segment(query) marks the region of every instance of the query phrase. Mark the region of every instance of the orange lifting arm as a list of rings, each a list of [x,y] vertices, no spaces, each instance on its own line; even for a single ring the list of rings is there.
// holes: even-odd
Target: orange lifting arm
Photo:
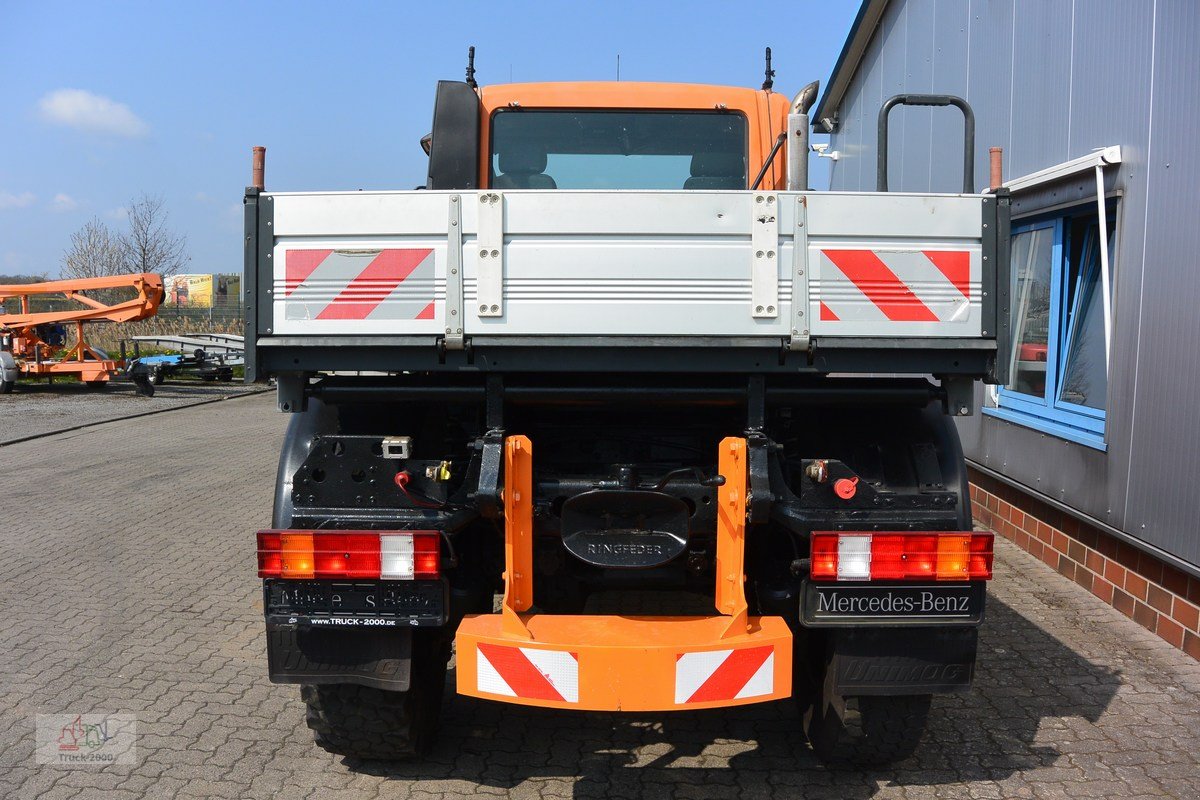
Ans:
[[[720,443],[718,467],[726,482],[718,488],[716,574],[715,599],[718,612],[732,618],[724,635],[728,637],[743,634],[748,630],[748,607],[744,586],[744,557],[747,489],[748,485],[746,439],[729,436]]]
[[[529,639],[529,633],[518,613],[528,610],[533,603],[532,506],[532,444],[529,438],[518,435],[505,438],[505,486],[504,490],[505,522],[505,590],[502,608],[504,632]]]
[[[164,296],[162,277],[152,273],[137,273],[86,279],[71,279],[31,284],[0,285],[0,303],[14,299],[20,299],[20,310],[7,309],[7,313],[0,314],[0,327],[27,328],[44,324],[58,324],[68,322],[99,321],[126,322],[148,318],[154,315]],[[34,313],[30,311],[30,298],[36,295],[60,295],[86,307],[80,309]],[[88,296],[87,291],[131,287],[137,290],[136,298],[108,305]]]

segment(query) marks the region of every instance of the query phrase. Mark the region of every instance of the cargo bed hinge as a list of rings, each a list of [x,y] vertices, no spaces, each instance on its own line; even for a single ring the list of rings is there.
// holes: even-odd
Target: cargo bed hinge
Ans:
[[[796,199],[795,220],[795,229],[793,234],[792,281],[792,318],[790,326],[791,334],[786,343],[787,349],[791,351],[808,351],[811,345],[810,336],[811,329],[808,254],[807,196],[801,195]]]
[[[445,333],[439,346],[439,350],[463,350],[465,346],[464,328],[462,263],[463,258],[462,213],[462,200],[460,195],[451,195],[449,199],[446,272],[445,317]]]

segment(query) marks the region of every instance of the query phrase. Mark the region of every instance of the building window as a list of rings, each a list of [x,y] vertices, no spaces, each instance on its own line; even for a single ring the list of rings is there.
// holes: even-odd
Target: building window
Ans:
[[[1101,238],[1098,215],[1093,208],[1014,225],[1012,241],[1011,327],[1013,340],[1008,384],[998,391],[994,415],[1085,444],[1103,446],[1108,377],[1101,272],[1100,247],[1108,247],[1110,269],[1114,269],[1115,208],[1106,209],[1109,228]]]

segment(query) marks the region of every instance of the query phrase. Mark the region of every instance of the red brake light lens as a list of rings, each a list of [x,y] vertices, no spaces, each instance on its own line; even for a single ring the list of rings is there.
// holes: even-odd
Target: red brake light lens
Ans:
[[[272,531],[260,531],[257,535],[258,576],[264,578],[275,578],[280,577],[282,568],[281,545],[279,533]]]

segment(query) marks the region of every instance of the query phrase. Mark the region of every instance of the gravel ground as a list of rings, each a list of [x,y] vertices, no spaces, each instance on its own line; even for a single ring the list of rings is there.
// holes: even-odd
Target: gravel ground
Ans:
[[[233,396],[260,389],[254,386],[246,387],[239,379],[232,382],[171,381],[155,387],[155,397],[147,398],[137,394],[133,383],[123,380],[112,381],[104,390],[92,390],[78,382],[59,381],[52,384],[21,380],[11,394],[0,394],[0,446],[19,440],[67,429]]]
[[[0,530],[0,797],[33,800],[176,798],[292,799],[457,798],[827,798],[841,800],[941,798],[1197,798],[1200,780],[1200,665],[1007,541],[1000,540],[973,691],[935,699],[928,733],[915,757],[887,771],[833,770],[818,764],[803,740],[794,706],[789,701],[682,714],[580,714],[506,705],[454,695],[451,673],[439,744],[424,764],[386,764],[333,757],[313,746],[296,686],[272,685],[266,677],[260,582],[255,576],[254,530],[269,523],[276,457],[288,417],[274,411],[272,396],[260,395],[163,414],[145,434],[145,419],[122,421],[0,448],[1,477],[19,476],[19,488],[4,494],[7,525]],[[138,730],[133,763],[66,768],[34,758],[36,714],[134,714]]]

